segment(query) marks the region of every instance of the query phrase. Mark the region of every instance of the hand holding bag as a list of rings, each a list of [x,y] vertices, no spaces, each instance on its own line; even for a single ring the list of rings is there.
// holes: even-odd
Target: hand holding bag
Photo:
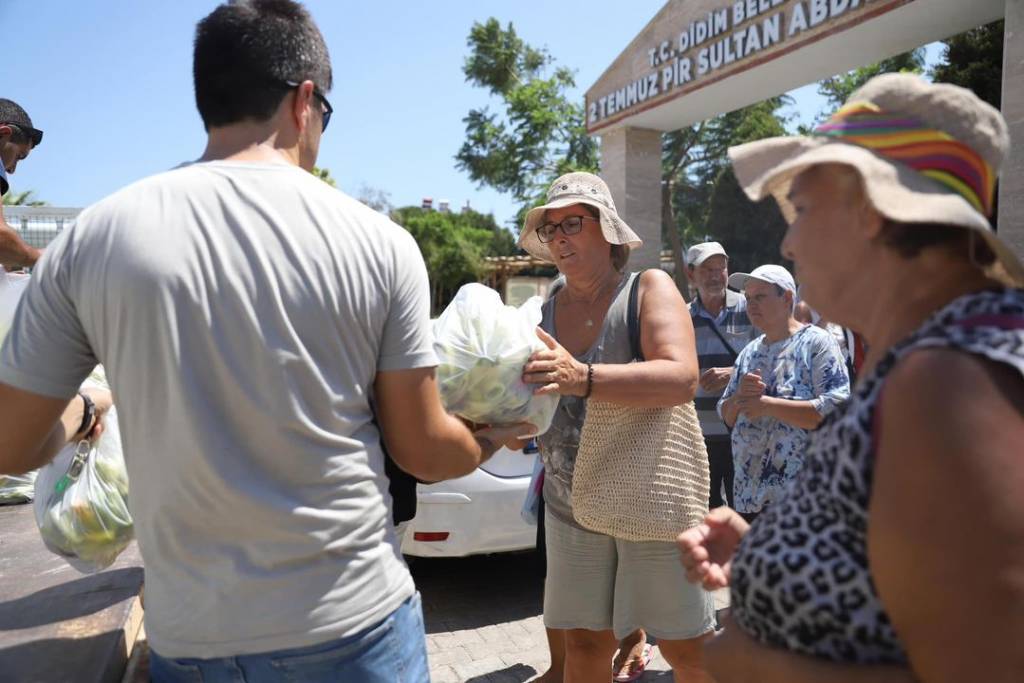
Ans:
[[[573,477],[571,503],[575,519],[584,528],[628,541],[674,541],[679,533],[703,521],[706,514],[710,485],[708,457],[693,401],[678,406],[650,408],[628,406],[602,401],[589,400],[580,439]],[[633,358],[642,362],[638,300],[639,273],[631,285],[627,316]]]

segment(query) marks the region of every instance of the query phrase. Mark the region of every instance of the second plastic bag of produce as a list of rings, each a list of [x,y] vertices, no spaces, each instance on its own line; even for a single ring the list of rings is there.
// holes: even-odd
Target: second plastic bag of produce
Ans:
[[[447,410],[474,422],[490,424],[532,423],[541,434],[549,428],[559,401],[558,394],[539,396],[533,394],[534,386],[525,384],[521,378],[523,368],[532,353],[546,348],[535,332],[541,320],[542,299],[535,296],[518,308],[504,305],[496,291],[481,284],[469,284],[462,287],[434,325],[435,350],[439,358],[438,379],[442,400]]]
[[[24,275],[8,274],[0,269],[0,344],[1,346],[13,322],[17,307],[29,283],[29,276]]]
[[[37,472],[33,471],[20,475],[0,475],[0,505],[15,504],[31,502],[33,498],[34,488],[34,484]]]
[[[11,275],[0,269],[0,347],[9,331],[19,302],[29,282],[29,277],[22,275]],[[36,473],[30,472],[23,475],[0,475],[0,505],[31,502],[32,498]]]
[[[133,538],[133,522],[128,510],[128,480],[123,455],[115,407],[104,416],[104,431],[95,442],[84,441],[66,446],[54,460],[40,470],[36,483],[35,516],[38,528],[46,546],[53,552],[66,558],[73,567],[84,573],[99,571],[111,565]]]

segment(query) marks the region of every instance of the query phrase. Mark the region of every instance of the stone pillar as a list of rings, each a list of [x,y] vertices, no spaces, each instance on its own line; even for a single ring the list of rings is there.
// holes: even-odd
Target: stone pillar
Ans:
[[[618,128],[601,135],[601,176],[608,185],[619,214],[640,237],[643,241],[643,247],[633,252],[627,266],[628,270],[640,270],[659,267],[662,238],[661,179],[661,132],[656,130],[633,128]]]
[[[1011,140],[1011,149],[1002,169],[1000,185],[998,231],[1000,236],[1024,260],[1024,0],[1006,0],[1002,103],[1001,109],[1009,125]]]

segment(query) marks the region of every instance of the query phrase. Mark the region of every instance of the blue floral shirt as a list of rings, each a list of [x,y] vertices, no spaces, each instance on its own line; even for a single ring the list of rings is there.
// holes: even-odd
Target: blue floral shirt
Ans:
[[[849,397],[850,383],[843,355],[832,335],[819,327],[807,325],[788,338],[769,345],[763,335],[748,344],[739,354],[731,380],[718,404],[720,415],[723,402],[734,394],[743,375],[752,372],[760,374],[766,385],[765,396],[809,401],[823,418]],[[741,413],[734,425],[731,438],[734,466],[734,505],[736,510],[745,513],[759,512],[765,506],[780,498],[788,482],[793,479],[802,466],[809,440],[809,432],[771,417],[750,418]]]

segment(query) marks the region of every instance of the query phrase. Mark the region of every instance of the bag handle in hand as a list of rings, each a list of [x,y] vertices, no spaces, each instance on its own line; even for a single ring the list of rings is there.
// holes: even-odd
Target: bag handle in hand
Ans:
[[[638,300],[639,284],[643,271],[636,273],[631,284],[629,295],[627,313],[627,320],[631,352],[634,360],[641,362],[645,361],[642,351],[640,340],[641,333],[639,304]]]

